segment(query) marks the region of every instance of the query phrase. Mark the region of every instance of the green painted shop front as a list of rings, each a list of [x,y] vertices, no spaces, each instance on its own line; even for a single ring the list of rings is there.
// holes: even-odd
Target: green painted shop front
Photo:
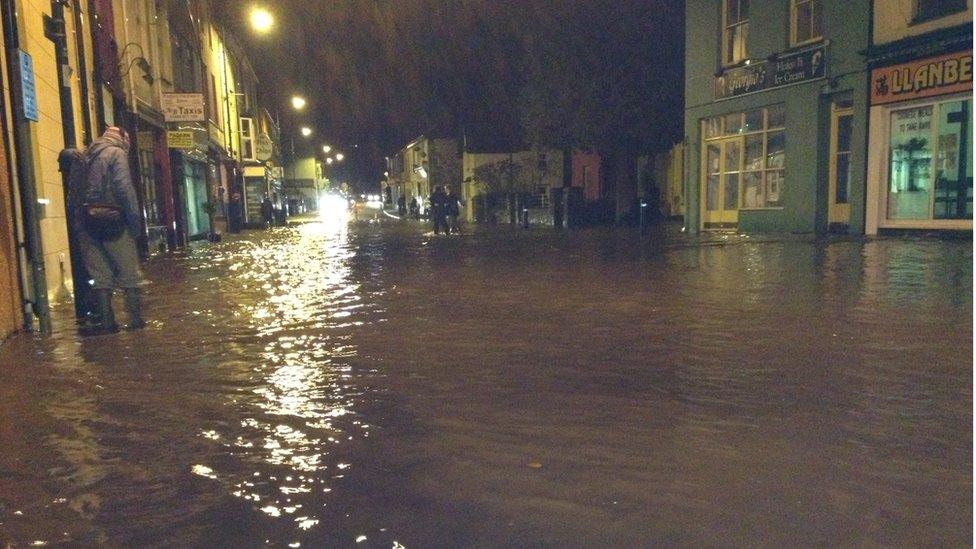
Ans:
[[[868,45],[868,2],[848,4],[825,3],[826,31],[821,39],[789,49],[789,2],[751,4],[749,57],[735,65],[723,66],[720,59],[724,2],[703,0],[688,1],[685,132],[689,145],[685,192],[688,199],[685,222],[690,231],[726,230],[747,233],[818,233],[830,231],[864,233],[865,167],[868,120],[867,69],[861,52]]]

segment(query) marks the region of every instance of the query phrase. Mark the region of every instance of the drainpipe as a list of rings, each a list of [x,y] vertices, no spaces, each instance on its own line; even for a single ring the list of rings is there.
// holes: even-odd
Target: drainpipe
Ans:
[[[56,61],[59,69],[57,74],[60,102],[64,145],[66,149],[77,147],[78,142],[75,122],[71,83],[66,69],[70,66],[64,7],[60,0],[51,0],[51,17],[45,16],[45,35],[55,45]],[[92,295],[88,283],[89,277],[80,252],[80,245],[71,224],[71,214],[69,210],[67,233],[69,245],[69,253],[72,275],[75,314],[77,319],[84,319],[91,310]],[[63,193],[65,197],[70,196],[68,166],[61,167]],[[86,76],[84,70],[80,69],[80,80],[84,83]],[[75,5],[75,23],[81,18]],[[87,109],[83,108],[82,118],[87,121]],[[79,49],[80,59],[84,60],[84,49]],[[81,96],[87,98],[87,92]]]
[[[80,78],[80,90],[82,114],[82,121],[84,136],[81,145],[87,146],[93,139],[89,106],[88,100],[89,96],[88,70],[87,63],[83,29],[85,24],[82,18],[82,9],[79,0],[72,0],[73,24],[75,31],[78,70]]]
[[[6,59],[10,74],[14,127],[14,140],[18,185],[24,222],[25,240],[21,247],[25,248],[30,269],[30,285],[33,301],[25,300],[26,307],[24,328],[28,331],[33,329],[30,310],[38,317],[40,332],[47,334],[51,332],[51,323],[43,249],[41,237],[39,211],[35,183],[36,175],[32,152],[33,132],[30,122],[23,114],[24,99],[20,84],[21,78],[19,29],[17,23],[17,0],[4,0],[0,5],[0,17],[2,17],[4,38],[7,48]]]

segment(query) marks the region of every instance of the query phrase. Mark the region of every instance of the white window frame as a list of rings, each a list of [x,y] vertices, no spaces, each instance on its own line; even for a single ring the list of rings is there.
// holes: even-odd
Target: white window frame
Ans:
[[[763,113],[762,127],[757,130],[743,131],[736,133],[726,133],[725,122],[729,115],[738,115],[744,127],[745,120],[744,116],[746,111],[733,112],[701,119],[702,135],[702,160],[704,164],[705,152],[707,144],[731,140],[738,140],[740,151],[737,168],[740,178],[737,193],[737,211],[761,211],[784,210],[786,206],[782,199],[771,205],[766,197],[768,189],[768,177],[770,172],[782,172],[782,179],[779,191],[782,194],[787,182],[787,151],[784,147],[784,165],[780,167],[769,167],[768,162],[768,142],[770,134],[782,132],[785,138],[788,125],[772,127],[769,121],[769,110],[780,104],[773,104],[761,107]],[[744,206],[745,173],[761,172],[764,192],[764,206]],[[745,136],[762,135],[762,166],[758,169],[746,169],[745,162]],[[709,120],[718,120],[719,136],[706,137],[706,130]],[[701,197],[701,204],[704,209],[705,200],[703,187]],[[703,167],[702,174],[703,179],[707,175]],[[732,173],[726,170],[721,173]]]
[[[722,21],[721,38],[722,42],[721,47],[722,66],[731,66],[743,61],[748,58],[747,52],[748,46],[748,26],[750,20],[747,13],[746,18],[733,24],[728,24],[728,3],[730,0],[722,0]],[[728,50],[730,29],[742,26],[746,26],[746,40],[741,57],[735,57],[734,52]],[[742,0],[732,0],[738,3]]]
[[[254,118],[240,117],[240,124],[241,146],[242,160],[257,162],[255,145],[256,146]],[[246,143],[250,145],[250,150],[252,157],[244,156],[244,152],[248,150]]]
[[[823,20],[821,24],[820,34],[803,41],[798,41],[797,37],[799,28],[798,14],[799,10],[797,9],[800,4],[810,4],[819,3],[822,5],[825,0],[791,0],[790,33],[790,41],[791,47],[796,47],[823,41]],[[812,10],[811,16],[816,12]],[[811,24],[812,20],[805,22]]]

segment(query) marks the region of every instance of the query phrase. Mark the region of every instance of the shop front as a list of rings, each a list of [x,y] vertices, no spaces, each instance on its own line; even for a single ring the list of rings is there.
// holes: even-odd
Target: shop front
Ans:
[[[244,191],[243,195],[244,213],[244,224],[249,228],[258,228],[263,227],[263,219],[261,213],[261,206],[265,198],[274,196],[267,173],[268,169],[263,166],[245,166],[244,171]]]
[[[167,132],[167,136],[173,173],[174,189],[177,195],[177,236],[179,245],[184,246],[190,241],[206,239],[211,230],[210,217],[204,205],[209,202],[207,190],[207,135],[202,128],[189,125],[177,130]]]
[[[866,137],[867,99],[863,87],[865,72],[855,71],[832,77],[828,45],[818,44],[724,70],[713,76],[712,98],[686,110],[688,136],[685,219],[690,230],[785,233],[860,232],[863,221],[864,188],[862,175]]]
[[[867,234],[903,230],[973,230],[972,51],[971,47],[966,50],[879,67],[872,70],[868,183]]]
[[[137,193],[141,199],[141,203],[145,224],[146,252],[164,251],[175,247],[175,213],[173,207],[173,193],[170,185],[169,156],[163,129],[140,118],[137,121],[136,144],[137,169],[134,173],[134,181]]]

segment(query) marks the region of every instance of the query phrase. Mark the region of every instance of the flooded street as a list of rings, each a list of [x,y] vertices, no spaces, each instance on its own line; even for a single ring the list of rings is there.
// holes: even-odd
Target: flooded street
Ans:
[[[53,338],[15,337],[0,349],[0,544],[65,543],[121,546],[465,546],[968,545],[972,535],[972,243],[904,239],[758,242],[738,237],[696,243],[683,236],[638,239],[632,231],[530,232],[493,228],[458,237],[435,237],[419,224],[389,223],[313,223],[228,238],[221,244],[197,246],[187,256],[155,258],[146,267],[147,330],[86,339],[76,335],[68,307],[60,308]]]

